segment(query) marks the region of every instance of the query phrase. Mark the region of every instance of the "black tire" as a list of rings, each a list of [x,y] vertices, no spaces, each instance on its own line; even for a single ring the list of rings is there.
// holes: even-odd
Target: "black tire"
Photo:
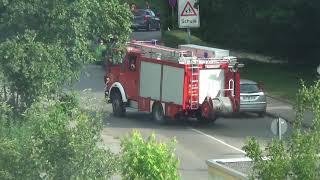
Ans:
[[[158,22],[156,30],[159,31],[161,28],[160,22],[159,24]]]
[[[209,116],[208,118],[201,116],[201,115],[197,117],[199,123],[204,124],[209,124],[214,123],[217,119],[218,118],[216,113],[211,112],[210,114],[209,112]]]
[[[125,115],[125,107],[123,102],[122,99],[121,95],[117,92],[115,94],[114,92],[111,99],[113,111],[113,115],[117,117],[121,117]]]
[[[151,31],[152,25],[151,27],[151,23],[148,23],[147,26],[147,31]]]
[[[165,124],[166,122],[166,121],[163,109],[161,104],[160,103],[156,103],[153,105],[152,112],[152,117],[155,122],[161,124]]]

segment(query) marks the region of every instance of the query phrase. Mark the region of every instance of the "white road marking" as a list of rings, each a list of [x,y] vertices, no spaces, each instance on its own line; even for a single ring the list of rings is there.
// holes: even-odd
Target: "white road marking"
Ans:
[[[244,154],[246,154],[246,152],[238,148],[224,142],[223,141],[216,138],[203,132],[193,128],[189,128],[193,131],[196,132],[205,136],[222,144],[229,147],[230,148],[240,152]]]

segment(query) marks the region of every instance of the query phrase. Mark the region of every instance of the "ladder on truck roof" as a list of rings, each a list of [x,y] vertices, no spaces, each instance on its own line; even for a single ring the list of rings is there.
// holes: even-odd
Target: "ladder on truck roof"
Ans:
[[[238,63],[236,57],[232,56],[228,56],[221,58],[201,58],[194,56],[192,51],[173,48],[168,47],[159,45],[156,44],[155,41],[134,41],[128,43],[129,46],[140,49],[142,54],[144,57],[156,59],[161,60],[167,60],[174,61],[180,64],[219,64],[228,63],[230,68],[236,64]]]
[[[167,60],[174,61],[178,63],[183,59],[190,60],[193,56],[192,52],[187,50],[183,50],[154,44],[153,45],[154,41],[134,41],[128,43],[129,46],[140,49],[142,54],[144,57],[156,59],[161,60]]]

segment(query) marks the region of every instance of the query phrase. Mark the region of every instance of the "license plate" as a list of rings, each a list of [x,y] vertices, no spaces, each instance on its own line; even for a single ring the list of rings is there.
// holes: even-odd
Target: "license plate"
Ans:
[[[243,99],[246,100],[253,100],[257,97],[253,96],[243,96]]]

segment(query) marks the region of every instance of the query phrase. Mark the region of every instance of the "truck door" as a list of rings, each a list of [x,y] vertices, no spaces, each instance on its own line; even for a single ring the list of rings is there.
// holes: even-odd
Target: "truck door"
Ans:
[[[135,100],[137,101],[138,99],[139,78],[139,67],[138,58],[137,54],[131,53],[130,53],[125,57],[125,61],[123,65],[124,66],[122,70],[123,72],[123,76],[121,76],[121,82],[123,82],[124,88],[128,99]]]

